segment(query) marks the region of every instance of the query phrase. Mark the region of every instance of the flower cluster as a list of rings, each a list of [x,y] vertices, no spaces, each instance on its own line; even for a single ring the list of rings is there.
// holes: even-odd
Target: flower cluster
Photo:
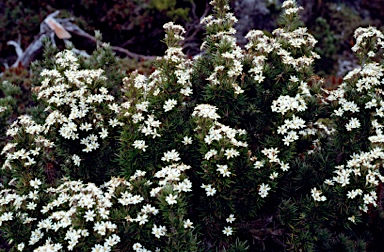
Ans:
[[[362,56],[367,56],[371,58],[375,56],[376,55],[376,51],[379,47],[384,48],[384,37],[383,33],[378,30],[374,27],[372,27],[364,28],[360,27],[355,30],[354,36],[356,40],[356,41],[352,49],[357,55]]]
[[[16,121],[11,124],[6,133],[7,136],[14,138],[14,142],[10,142],[6,144],[1,152],[1,155],[5,155],[6,159],[2,166],[2,169],[19,170],[30,167],[37,164],[38,157],[48,150],[54,147],[55,143],[50,140],[46,138],[42,135],[43,130],[43,126],[36,123],[30,116],[26,115],[21,115]],[[26,141],[29,149],[24,148],[21,144],[21,146],[18,144],[23,142]]]
[[[108,114],[118,114],[120,110],[119,106],[113,102],[115,98],[108,94],[108,90],[101,84],[107,79],[103,76],[103,70],[80,70],[77,60],[72,51],[66,50],[56,55],[56,63],[62,69],[43,70],[40,75],[44,78],[38,92],[38,99],[42,99],[48,103],[47,109],[50,113],[47,117],[43,127],[44,132],[47,133],[54,126],[63,138],[73,140],[80,139],[80,143],[86,146],[82,152],[89,152],[99,148],[97,132],[100,138],[105,139],[108,135],[108,128],[123,124]],[[99,110],[107,105],[109,111],[102,115]]]
[[[118,196],[115,189],[123,187],[129,189],[129,183],[123,179],[118,178],[114,178],[110,181],[106,182],[103,186],[99,187],[92,183],[84,184],[79,181],[66,181],[56,188],[48,188],[44,191],[41,186],[42,182],[36,179],[30,181],[30,190],[23,196],[8,190],[1,191],[2,199],[1,208],[16,208],[19,213],[14,217],[6,212],[1,216],[2,222],[18,219],[25,225],[31,229],[28,244],[20,243],[19,248],[20,251],[36,244],[45,244],[38,247],[36,251],[45,251],[49,248],[53,251],[58,251],[64,248],[70,252],[78,245],[88,240],[92,243],[96,237],[104,237],[105,241],[103,244],[94,244],[92,251],[98,251],[97,248],[101,248],[108,251],[113,247],[120,242],[120,237],[114,233],[117,229],[117,225],[110,221],[110,210],[113,205],[112,198]],[[53,200],[39,207],[37,203],[41,201],[40,196],[47,192]],[[54,237],[56,241],[59,235],[60,239],[60,243],[51,243]],[[41,219],[36,218],[41,214],[45,217]],[[84,228],[79,228],[79,223],[83,223],[80,226]],[[45,239],[45,243],[39,242]]]
[[[236,43],[236,39],[233,35],[237,32],[233,27],[237,20],[232,13],[225,12],[230,8],[224,1],[213,1],[211,2],[214,6],[214,10],[218,15],[209,15],[201,20],[201,24],[205,25],[208,35],[207,39],[203,44],[201,48],[210,47],[216,58],[214,68],[214,70],[207,79],[211,85],[226,88],[233,88],[235,96],[243,93],[244,91],[237,79],[243,72],[243,64],[242,62],[244,58],[243,51]]]
[[[358,28],[355,33],[356,43],[352,49],[356,52],[361,59],[365,57],[366,62],[359,67],[351,71],[344,77],[343,82],[336,90],[329,91],[326,100],[334,104],[333,116],[338,119],[334,120],[340,123],[340,127],[351,133],[349,145],[354,144],[354,136],[361,141],[367,141],[370,145],[369,150],[351,153],[350,157],[346,160],[346,164],[337,165],[334,171],[335,175],[330,179],[325,180],[325,185],[332,187],[339,187],[344,188],[345,197],[349,200],[359,200],[359,210],[367,212],[370,206],[377,206],[377,189],[380,183],[384,183],[384,177],[380,172],[380,168],[384,154],[382,146],[382,118],[384,117],[383,98],[383,92],[381,86],[384,82],[383,74],[384,70],[380,64],[371,60],[373,51],[379,47],[383,47],[383,36],[381,32],[372,27],[368,28]],[[312,193],[314,199],[319,200],[319,194],[313,194],[318,191],[314,188]],[[362,124],[368,125],[369,132],[363,133]],[[361,139],[360,134],[368,134],[367,139]],[[355,215],[348,218],[351,222],[355,223]],[[357,94],[357,97],[353,96],[351,90]]]

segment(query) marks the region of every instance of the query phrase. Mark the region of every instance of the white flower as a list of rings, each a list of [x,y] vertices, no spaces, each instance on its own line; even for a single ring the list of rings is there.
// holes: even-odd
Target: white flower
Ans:
[[[238,86],[240,85],[234,84],[232,85],[235,90],[235,94],[240,95],[238,94],[244,93],[244,90],[240,88],[242,87]]]
[[[326,197],[325,196],[321,196],[322,192],[321,190],[316,190],[318,189],[315,188],[311,189],[311,193],[314,200],[317,201],[325,201],[326,199]]]
[[[186,135],[183,139],[182,143],[185,145],[193,144],[192,143],[192,138],[187,136]]]
[[[376,54],[372,51],[370,51],[367,53],[368,57],[374,57],[375,55]]]
[[[355,223],[355,216],[353,215],[350,217],[348,217],[348,220],[354,223]]]
[[[347,131],[350,131],[355,128],[359,128],[361,125],[358,119],[356,118],[351,118],[350,120],[345,126],[347,129]]]
[[[230,177],[228,176],[232,173],[228,170],[228,166],[226,165],[217,165],[218,168],[217,169],[218,173],[219,171],[222,176],[223,174],[223,177]]]
[[[188,218],[185,222],[184,220],[184,227],[185,229],[190,228],[195,228],[193,226],[193,222],[191,222]]]
[[[347,196],[349,199],[354,199],[356,196],[361,195],[362,195],[363,191],[361,189],[358,189],[354,190],[348,191]]]
[[[18,251],[23,251],[23,250],[25,246],[25,244],[24,243],[20,243],[20,245],[19,243],[17,247]]]
[[[225,227],[223,231],[222,231],[225,235],[229,236],[233,234],[233,230],[232,227]]]
[[[133,144],[132,144],[134,148],[141,150],[143,150],[143,152],[145,152],[147,147],[149,146],[145,145],[145,141],[143,140],[135,140]]]
[[[290,167],[288,163],[286,164],[283,162],[278,163],[280,164],[280,168],[284,171],[288,171]]]
[[[119,236],[115,234],[112,234],[112,235],[108,237],[105,241],[104,246],[112,247],[116,245],[121,240]]]
[[[177,202],[176,197],[177,199],[177,195],[169,194],[166,198],[167,203],[170,205],[176,204]]]
[[[103,246],[99,244],[94,244],[96,245],[92,248],[91,252],[104,252],[106,251],[104,247],[105,246]]]
[[[189,87],[185,87],[187,88],[182,88],[180,91],[180,93],[186,96],[190,96],[193,92],[191,88]]]
[[[192,112],[192,116],[197,116],[205,118],[209,118],[215,120],[220,118],[220,116],[216,113],[217,107],[207,104],[200,104],[196,106],[193,113]]]
[[[226,218],[226,222],[231,223],[237,219],[234,217],[234,214],[230,214],[228,218]]]
[[[108,106],[110,110],[114,111],[115,113],[119,113],[120,111],[120,107],[115,103],[111,104],[108,105]]]
[[[167,162],[172,161],[176,161],[176,162],[180,160],[179,153],[177,151],[173,149],[172,151],[165,152],[163,158],[162,156],[161,160]]]
[[[259,191],[259,195],[263,198],[264,198],[268,195],[268,191],[271,189],[269,185],[268,184],[264,184],[264,183],[260,185]]]
[[[137,251],[138,250],[142,248],[142,245],[139,243],[135,243],[133,246],[133,250]]]
[[[37,205],[37,204],[33,202],[30,202],[28,203],[26,208],[29,210],[33,210],[36,209]]]
[[[213,149],[212,149],[210,150],[205,154],[204,159],[208,160],[212,157],[213,157],[219,153],[215,150]]]
[[[275,172],[271,173],[272,174],[268,177],[272,180],[273,180],[278,177],[278,173],[276,172]]]
[[[225,154],[224,155],[228,158],[226,159],[230,159],[230,158],[239,156],[240,153],[236,150],[233,148],[225,150]]]
[[[157,227],[157,226],[155,223],[152,229],[152,234],[156,235],[155,236],[155,237],[160,238],[160,236],[164,236],[166,231],[166,227],[165,226],[161,226]]]
[[[112,119],[111,119],[108,121],[109,125],[113,127],[113,128],[119,125],[122,125],[121,121],[120,123],[116,118]]]
[[[375,191],[371,191],[371,193],[369,194],[365,194],[363,197],[364,204],[367,205],[372,204],[375,208],[377,204],[377,202],[376,204],[377,196]]]
[[[254,166],[254,168],[259,169],[264,166],[264,161],[255,161]]]
[[[30,181],[30,186],[36,189],[38,189],[41,184],[42,184],[41,180],[40,180],[36,178],[36,179]]]
[[[147,77],[145,75],[139,74],[135,77],[134,82],[134,87],[138,89],[139,89],[146,85],[147,79]]]
[[[330,180],[331,179],[327,179],[323,182],[326,184],[331,186],[334,185],[334,181]]]
[[[217,190],[214,188],[213,188],[211,184],[206,185],[204,184],[200,187],[203,188],[206,190],[206,194],[207,196],[211,196],[215,195]]]
[[[148,223],[148,215],[146,214],[139,213],[136,219],[134,220],[137,222],[139,222],[139,225],[144,225],[147,221]]]
[[[88,131],[92,129],[92,124],[88,123],[82,123],[79,128],[80,128],[80,130]]]
[[[108,135],[108,133],[107,129],[103,128],[102,128],[101,132],[99,132],[100,137],[101,139],[105,139]]]
[[[87,221],[94,221],[94,218],[96,215],[93,210],[87,210],[89,211],[85,212],[84,216],[85,220],[85,221],[89,222]]]
[[[74,154],[72,157],[72,159],[75,165],[78,166],[80,165],[80,161],[81,161],[80,157],[78,155]]]
[[[170,99],[166,101],[165,102],[163,107],[165,112],[167,112],[173,109],[173,107],[177,105],[177,101],[174,99]]]

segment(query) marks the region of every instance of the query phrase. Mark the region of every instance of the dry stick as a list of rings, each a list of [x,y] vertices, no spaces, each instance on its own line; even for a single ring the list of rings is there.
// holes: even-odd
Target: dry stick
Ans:
[[[65,21],[61,24],[65,27],[65,29],[75,35],[87,38],[92,41],[96,43],[97,43],[97,41],[95,37],[89,34],[80,28],[76,25],[72,23],[67,20],[63,20]],[[156,56],[149,56],[137,54],[130,51],[121,47],[113,46],[112,45],[112,50],[116,52],[124,53],[125,54],[129,57],[134,58],[140,60],[152,60],[156,59]]]
[[[93,42],[97,43],[95,37],[89,34],[76,25],[70,22],[72,19],[58,19],[54,18],[61,12],[57,10],[46,17],[40,25],[40,31],[34,40],[27,48],[24,52],[20,45],[20,41],[10,41],[6,44],[14,46],[18,57],[11,67],[11,68],[15,68],[21,65],[26,68],[35,58],[43,49],[43,41],[45,37],[50,37],[54,44],[54,34],[59,38],[65,40],[71,38],[71,33],[75,35],[87,38]],[[148,56],[134,53],[126,49],[115,46],[111,46],[113,51],[125,54],[130,58],[134,58],[138,60],[152,60],[156,59],[156,56]]]

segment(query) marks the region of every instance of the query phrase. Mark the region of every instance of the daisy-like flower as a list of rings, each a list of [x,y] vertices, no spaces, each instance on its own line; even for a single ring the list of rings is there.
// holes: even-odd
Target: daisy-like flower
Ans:
[[[105,246],[99,245],[101,244],[97,244],[92,248],[91,252],[105,252],[106,251],[104,247]]]
[[[355,216],[353,215],[350,217],[348,217],[348,220],[354,223],[356,223],[355,220]]]
[[[217,190],[210,185],[209,185],[205,188],[206,192],[207,197],[208,196],[212,196],[216,194]]]
[[[187,136],[186,135],[183,139],[182,143],[185,145],[193,144],[192,143],[192,138]]]
[[[272,180],[273,180],[278,177],[278,173],[276,172],[274,172],[270,174],[269,178]]]
[[[142,245],[139,243],[135,243],[133,246],[133,250],[136,251],[142,248]]]
[[[175,150],[174,149],[170,151],[164,153],[164,156],[160,159],[163,161],[167,162],[172,161],[176,161],[176,162],[180,160],[179,153]]]
[[[222,176],[223,174],[223,177],[229,177],[231,173],[228,169],[228,166],[226,165],[217,165],[218,169],[217,167],[217,171],[219,171]]]
[[[108,135],[108,133],[107,129],[103,128],[102,128],[101,132],[99,132],[100,137],[101,139],[105,139]]]
[[[217,107],[207,104],[200,104],[196,106],[193,113],[192,112],[192,116],[199,116],[205,118],[209,118],[215,120],[219,119],[221,117],[215,112],[217,111]]]
[[[362,195],[363,191],[361,189],[358,189],[354,190],[348,191],[347,196],[348,198],[353,199],[357,196],[360,195]]]
[[[25,244],[24,243],[20,243],[20,245],[19,243],[17,247],[18,251],[23,251],[23,250],[25,246]]]
[[[177,199],[177,195],[169,194],[166,198],[167,203],[170,205],[176,204],[177,202],[176,197]]]
[[[92,129],[92,124],[88,123],[82,123],[80,126],[80,130],[88,131]]]
[[[41,180],[40,180],[36,178],[36,179],[30,181],[30,186],[36,189],[38,189],[41,184],[42,184]]]
[[[255,161],[254,166],[254,168],[259,169],[264,166],[264,161]]]
[[[113,127],[113,128],[119,125],[121,125],[121,123],[115,118],[113,119],[111,119],[108,121],[109,125]]]
[[[74,154],[72,157],[72,159],[75,165],[78,166],[80,165],[80,161],[81,161],[80,157],[78,155]]]
[[[165,102],[163,107],[165,112],[167,112],[171,110],[177,105],[177,101],[174,99],[170,99],[166,101]]]
[[[284,171],[288,171],[290,167],[288,163],[287,164],[283,162],[278,163],[280,164],[280,168]]]
[[[264,184],[264,183],[260,185],[259,191],[259,195],[263,198],[264,198],[268,195],[268,191],[271,189],[269,185],[268,184]]]
[[[145,152],[147,147],[149,146],[145,145],[145,141],[143,140],[135,140],[133,144],[132,144],[134,148],[141,150],[144,152]]]
[[[232,227],[228,227],[230,226],[227,227],[226,226],[222,232],[226,235],[229,236],[233,234],[233,230]]]
[[[189,87],[185,87],[187,88],[182,88],[180,91],[180,93],[186,96],[190,96],[193,92],[191,88]]]
[[[89,211],[85,212],[84,217],[86,222],[93,221],[94,221],[94,218],[96,215],[93,210],[87,210]]]
[[[218,152],[216,150],[212,149],[210,150],[205,154],[204,159],[208,160],[214,156],[218,154]]]
[[[157,227],[157,226],[155,223],[152,229],[152,234],[154,234],[156,238],[160,238],[160,237],[165,235],[166,229],[166,227],[165,226],[161,226]]]
[[[356,118],[351,118],[350,120],[345,126],[348,132],[349,131],[350,131],[355,128],[359,128],[361,125],[358,119]]]
[[[188,219],[184,221],[184,227],[185,229],[190,228],[195,228],[193,226],[193,222],[192,222]]]
[[[326,199],[326,197],[325,196],[321,196],[322,192],[321,190],[316,190],[318,189],[315,188],[311,189],[311,194],[314,200],[317,201],[325,201]]]
[[[234,217],[234,214],[230,214],[228,218],[226,218],[226,222],[231,223],[237,219]]]
[[[37,206],[37,204],[33,202],[30,202],[28,203],[26,208],[29,210],[34,210]]]
[[[226,159],[230,159],[230,158],[239,156],[240,153],[236,150],[233,148],[225,150],[225,151],[224,155],[228,158]]]

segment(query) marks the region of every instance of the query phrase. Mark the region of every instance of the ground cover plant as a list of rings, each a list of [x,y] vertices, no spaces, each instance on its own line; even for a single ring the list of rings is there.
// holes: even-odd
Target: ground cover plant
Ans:
[[[318,56],[315,51],[316,40],[300,23],[299,8],[293,0],[284,1],[281,26],[269,34],[253,29],[246,36],[248,42],[243,49],[236,44],[234,24],[238,21],[224,0],[211,1],[214,13],[201,20],[207,32],[199,56],[188,58],[182,51],[184,28],[171,22],[164,25],[166,50],[165,55],[158,58],[153,72],[146,76],[138,71],[125,76],[108,44],[99,42],[93,55],[87,58],[77,55],[69,48],[61,52],[47,44],[44,60],[32,65],[34,105],[14,121],[8,119],[16,103],[10,98],[19,92],[8,83],[3,83],[1,89],[6,98],[0,98],[0,124],[9,126],[1,134],[2,143],[0,207],[0,234],[7,242],[7,249],[13,251],[373,251],[382,244],[383,220],[382,200],[383,118],[384,114],[382,50],[384,35],[374,27],[358,28],[355,32],[356,44],[352,47],[361,65],[347,74],[336,90],[324,90],[322,79],[313,74],[313,67]]]

